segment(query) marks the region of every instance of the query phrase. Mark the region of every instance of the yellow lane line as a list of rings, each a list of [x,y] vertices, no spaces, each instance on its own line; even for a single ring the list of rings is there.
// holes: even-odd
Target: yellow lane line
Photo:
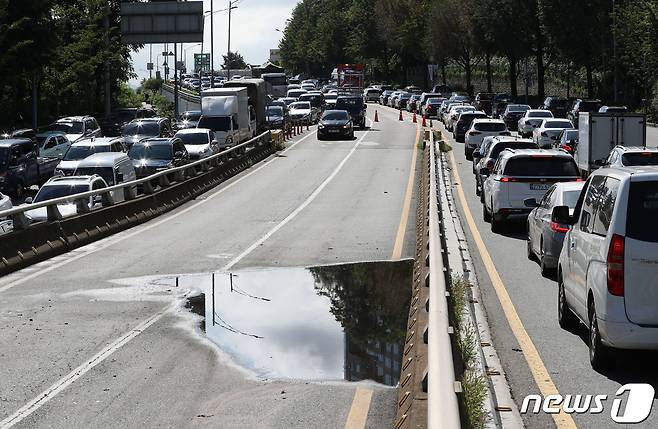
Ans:
[[[418,146],[420,141],[421,130],[420,126],[417,126],[416,138],[414,144],[410,171],[405,195],[404,199],[402,212],[391,259],[396,260],[400,259],[402,255],[404,240],[409,217],[415,179],[416,166]]]
[[[455,181],[459,184],[457,188],[459,199],[465,214],[466,220],[485,267],[515,338],[519,344],[536,383],[544,397],[559,393],[533,342],[525,329],[505,286],[497,270],[477,227],[466,199],[453,151],[450,151],[450,158]],[[570,415],[562,411],[558,414],[551,414],[558,428],[576,428],[576,424]]]
[[[345,425],[345,429],[361,429],[365,428],[373,392],[372,390],[358,387],[355,392],[351,408]]]

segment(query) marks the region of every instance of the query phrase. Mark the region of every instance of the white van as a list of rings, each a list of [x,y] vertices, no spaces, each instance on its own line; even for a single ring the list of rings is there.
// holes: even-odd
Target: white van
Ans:
[[[116,185],[136,180],[136,173],[131,159],[125,153],[111,152],[105,152],[103,153],[96,153],[80,161],[74,174],[75,176],[90,175],[97,175],[103,178],[110,187]],[[114,190],[111,194],[115,202],[120,202],[125,200],[125,195],[123,190]],[[137,188],[135,186],[129,190],[135,198]]]
[[[589,354],[592,367],[600,371],[614,363],[613,349],[647,349],[658,350],[658,296],[656,292],[658,275],[658,229],[655,222],[658,217],[658,168],[654,166],[641,167],[603,168],[595,171],[588,180],[572,215],[566,206],[554,207],[551,221],[570,225],[559,260],[558,271],[558,318],[560,326],[565,329],[573,329],[581,321],[589,327]]]

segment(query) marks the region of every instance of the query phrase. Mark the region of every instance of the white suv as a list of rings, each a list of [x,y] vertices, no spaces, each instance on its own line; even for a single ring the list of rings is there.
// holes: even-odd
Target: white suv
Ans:
[[[563,151],[534,149],[506,149],[501,152],[491,173],[483,169],[482,174],[489,174],[483,184],[483,217],[486,222],[491,222],[491,231],[496,232],[500,231],[504,221],[519,218],[525,219],[535,206],[525,201],[532,199],[540,201],[555,182],[577,181],[581,180],[577,166],[572,156]]]
[[[658,165],[658,148],[634,147],[616,146],[611,152],[604,164],[604,166],[613,167],[638,166],[643,166]]]
[[[551,220],[571,225],[565,237],[558,267],[558,317],[561,328],[572,329],[581,321],[589,327],[589,354],[592,367],[598,370],[608,367],[613,363],[612,349],[658,349],[658,295],[655,290],[658,276],[658,228],[654,225],[658,215],[658,167],[626,167],[622,168],[603,168],[594,172],[588,180],[572,215],[566,207],[554,207]]]
[[[509,136],[511,135],[504,121],[499,119],[474,119],[471,124],[471,127],[465,132],[465,156],[467,160],[472,161],[472,157],[473,151],[481,145],[484,138],[488,136]]]

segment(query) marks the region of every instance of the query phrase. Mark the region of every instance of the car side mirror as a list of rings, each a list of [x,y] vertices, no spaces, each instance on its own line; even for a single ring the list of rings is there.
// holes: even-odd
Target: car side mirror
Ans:
[[[218,144],[218,141],[215,139],[214,138],[211,142],[211,144],[216,145]]]
[[[532,207],[530,208],[537,207],[539,205],[536,199],[534,198],[529,198],[524,200],[524,205],[527,207]]]
[[[24,202],[27,204],[31,204],[33,203],[33,199],[32,197],[29,197],[25,198]]]
[[[179,159],[180,159],[184,157],[184,152],[182,151],[178,151],[174,153],[174,158]]]
[[[569,206],[555,206],[552,211],[551,218],[552,222],[563,224],[573,225],[575,222],[572,217],[569,213]]]

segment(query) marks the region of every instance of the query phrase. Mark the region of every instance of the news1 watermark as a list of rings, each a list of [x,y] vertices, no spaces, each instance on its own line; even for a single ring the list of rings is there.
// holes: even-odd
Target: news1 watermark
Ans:
[[[641,423],[647,419],[651,413],[655,392],[654,388],[650,384],[636,383],[622,385],[616,392],[614,396],[604,394],[590,395],[563,395],[557,394],[544,396],[538,395],[529,395],[524,398],[520,412],[524,414],[538,414],[542,412],[549,414],[556,414],[562,412],[569,414],[594,414],[609,413],[611,419],[616,423],[629,424]]]

